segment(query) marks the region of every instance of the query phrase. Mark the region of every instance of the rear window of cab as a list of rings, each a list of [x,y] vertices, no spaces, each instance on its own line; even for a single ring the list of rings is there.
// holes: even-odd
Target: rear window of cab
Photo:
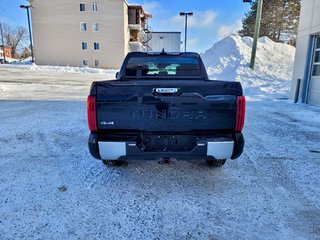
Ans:
[[[192,57],[180,57],[162,56],[160,57],[134,57],[130,58],[127,64],[125,69],[126,73],[126,76],[135,77],[146,77],[146,78],[150,77],[154,78],[173,77],[179,77],[183,78],[194,77],[201,77],[201,73],[199,59]]]

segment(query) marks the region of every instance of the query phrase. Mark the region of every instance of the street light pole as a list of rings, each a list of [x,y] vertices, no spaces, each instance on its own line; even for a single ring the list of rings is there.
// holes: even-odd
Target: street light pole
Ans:
[[[186,53],[187,41],[187,17],[189,16],[193,16],[193,12],[180,12],[180,16],[185,16],[185,46],[184,48]]]
[[[1,37],[2,41],[2,46],[4,59],[4,63],[6,63],[6,55],[4,49],[4,39],[3,34],[2,23],[0,22]]]
[[[262,10],[263,4],[263,0],[258,0],[257,13],[255,27],[253,42],[252,49],[250,65],[250,68],[254,69],[257,46],[257,43],[259,35],[261,19]]]
[[[24,5],[20,5],[20,8],[23,8],[27,10],[28,24],[29,31],[30,45],[32,59],[31,61],[33,64],[34,60],[33,47],[33,45],[31,30],[30,19],[29,8],[34,7],[31,5],[27,5],[29,6]]]

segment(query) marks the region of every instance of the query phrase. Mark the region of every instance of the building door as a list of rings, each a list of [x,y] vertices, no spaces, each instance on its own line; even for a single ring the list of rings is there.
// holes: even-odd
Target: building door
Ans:
[[[313,104],[320,105],[320,36],[316,36],[315,39],[314,44],[312,61],[311,66],[311,70],[309,86],[308,95],[308,103]]]

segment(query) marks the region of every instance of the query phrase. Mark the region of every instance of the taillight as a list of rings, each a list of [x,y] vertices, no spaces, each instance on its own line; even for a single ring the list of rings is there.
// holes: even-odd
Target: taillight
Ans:
[[[91,132],[96,131],[97,131],[97,127],[96,110],[96,96],[88,96],[87,101],[87,106],[88,124],[89,128]]]
[[[244,124],[245,116],[246,100],[244,96],[238,96],[237,99],[237,105],[236,122],[235,131],[237,132],[241,132],[243,130]]]

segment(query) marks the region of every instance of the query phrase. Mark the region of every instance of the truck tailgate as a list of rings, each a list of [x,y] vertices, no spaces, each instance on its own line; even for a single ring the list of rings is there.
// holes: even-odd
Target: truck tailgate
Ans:
[[[236,121],[237,101],[237,97],[242,95],[241,85],[237,82],[217,81],[158,81],[148,80],[146,81],[111,81],[95,82],[92,87],[92,91],[97,97],[97,117],[98,129],[102,130],[111,131],[164,132],[184,132],[216,130],[231,130],[235,128]]]

